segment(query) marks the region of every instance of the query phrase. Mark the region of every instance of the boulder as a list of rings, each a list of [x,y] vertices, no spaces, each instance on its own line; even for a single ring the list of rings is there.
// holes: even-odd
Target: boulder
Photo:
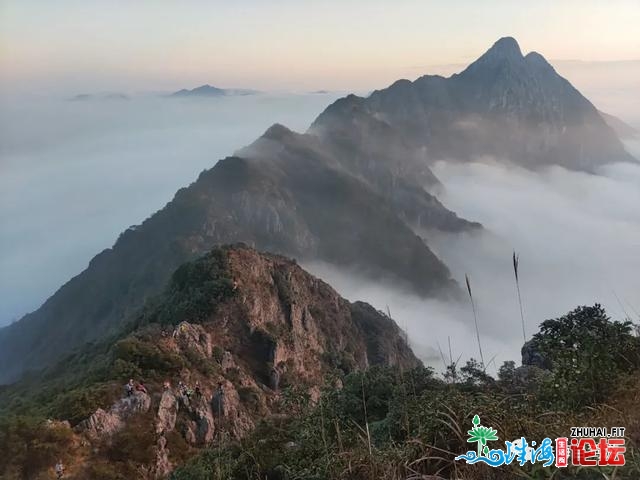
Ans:
[[[197,352],[200,355],[205,358],[212,358],[213,346],[211,336],[202,326],[193,324],[183,321],[176,327],[173,336],[181,350],[185,351],[189,350]]]
[[[120,399],[107,411],[100,408],[95,411],[90,417],[80,423],[76,428],[78,432],[86,434],[90,439],[99,439],[104,437],[113,435],[124,427],[126,419],[137,413],[143,413],[148,411],[151,405],[151,399],[148,394],[136,391],[134,395]]]
[[[210,404],[202,399],[195,399],[191,402],[185,405],[185,410],[186,418],[183,419],[183,423],[181,430],[186,441],[191,444],[205,445],[212,442],[215,434],[215,424],[213,416],[213,412]]]
[[[225,351],[222,356],[221,362],[220,362],[222,369],[225,373],[230,369],[236,367],[236,364],[233,358],[233,356],[231,352],[227,351]]]
[[[170,390],[165,390],[161,397],[157,414],[156,433],[160,434],[170,432],[175,428],[178,410],[178,402],[175,394]]]

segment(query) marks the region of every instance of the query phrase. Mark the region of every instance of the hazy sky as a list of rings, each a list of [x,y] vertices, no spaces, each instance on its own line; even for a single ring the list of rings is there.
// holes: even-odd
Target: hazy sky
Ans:
[[[524,51],[537,50],[551,60],[576,59],[590,61],[640,59],[640,0],[542,0],[526,2],[507,0],[459,0],[439,1],[417,0],[232,1],[58,0],[54,2],[27,0],[0,0],[0,72],[3,88],[28,92],[169,89],[208,82],[224,86],[270,89],[338,89],[363,90],[380,87],[400,77],[415,78],[435,65],[468,63],[487,49],[497,38],[508,35],[516,37]]]

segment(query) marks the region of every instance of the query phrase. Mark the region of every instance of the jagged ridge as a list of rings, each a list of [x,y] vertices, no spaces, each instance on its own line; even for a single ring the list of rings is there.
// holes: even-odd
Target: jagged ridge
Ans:
[[[110,462],[109,445],[135,434],[137,454],[131,457],[145,478],[165,478],[178,451],[188,456],[224,437],[240,438],[250,431],[259,420],[273,414],[288,414],[281,397],[282,389],[294,388],[316,401],[322,387],[346,374],[376,365],[397,366],[406,370],[420,365],[397,325],[388,317],[363,302],[351,303],[339,296],[330,286],[307,273],[292,260],[276,255],[261,253],[240,244],[217,249],[177,269],[165,291],[132,319],[131,333],[120,335],[109,348],[108,362],[90,348],[79,366],[84,377],[103,386],[102,405],[85,418],[59,418],[60,413],[69,410],[50,395],[42,407],[49,408],[58,421],[48,424],[67,431],[73,427],[78,444],[90,445],[91,449],[76,451],[74,462],[68,466],[74,478],[91,478],[93,465]],[[67,398],[85,398],[95,385],[81,381],[79,388],[68,374],[72,367],[67,361],[63,367],[56,367],[23,385],[18,384],[0,393],[3,405],[15,410],[37,392],[29,384],[54,392],[53,385]],[[129,377],[145,380],[148,393],[138,392],[125,398],[123,385]],[[187,398],[177,387],[183,381],[192,391]],[[97,370],[103,372],[101,378],[91,374]],[[220,385],[224,386],[224,399],[220,398]]]

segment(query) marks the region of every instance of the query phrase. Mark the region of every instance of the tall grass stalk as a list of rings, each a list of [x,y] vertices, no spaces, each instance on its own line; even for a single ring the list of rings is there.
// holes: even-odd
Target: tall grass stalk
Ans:
[[[362,393],[362,397],[364,416],[366,431],[367,444],[369,453],[369,458],[372,459],[372,451],[371,438],[368,419],[366,399],[365,395],[364,380],[364,373],[361,379]]]
[[[447,368],[447,363],[442,350],[438,341],[437,342],[436,341],[437,345],[445,370],[445,373]]]
[[[478,323],[477,312],[474,299],[472,293],[469,276],[465,274],[466,285],[471,303],[474,317],[475,327],[477,340],[479,351],[480,358],[483,368],[485,368],[484,360],[480,337]]]
[[[523,310],[523,305],[521,297],[521,292],[519,282],[519,254],[518,256],[514,250],[513,253],[513,265],[518,299],[520,311],[523,338],[523,342],[526,342],[526,335],[525,322]]]

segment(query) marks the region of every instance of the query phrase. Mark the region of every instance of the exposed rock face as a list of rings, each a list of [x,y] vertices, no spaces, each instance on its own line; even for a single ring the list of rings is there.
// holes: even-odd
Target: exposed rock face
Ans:
[[[294,261],[277,255],[260,253],[244,245],[222,247],[178,269],[163,294],[142,311],[137,328],[117,340],[112,349],[114,360],[141,370],[152,396],[136,391],[132,396],[119,399],[107,410],[99,409],[76,427],[76,441],[86,452],[87,458],[76,458],[74,468],[79,479],[91,470],[91,459],[102,464],[109,449],[136,448],[134,464],[140,479],[166,479],[173,467],[170,452],[181,458],[202,448],[245,436],[260,420],[272,415],[286,416],[290,413],[282,400],[281,389],[293,387],[307,393],[311,402],[317,402],[324,386],[342,387],[331,378],[376,365],[399,365],[407,369],[419,365],[400,330],[392,320],[365,303],[351,303],[338,295],[330,286],[306,272]],[[48,426],[68,428],[68,424],[51,421]],[[110,385],[114,389],[122,387],[114,382]]]
[[[196,352],[204,358],[210,358],[212,355],[212,348],[211,337],[200,325],[192,325],[187,322],[183,322],[175,329],[175,337],[178,344],[183,349],[189,349]]]
[[[236,366],[233,356],[230,351],[224,351],[222,358],[220,363],[222,368],[225,373],[232,368],[235,368]]]
[[[104,436],[112,435],[121,429],[124,425],[122,419],[103,410],[103,409],[99,409],[87,419],[80,423],[79,430],[86,432],[87,436],[94,439],[98,439]]]
[[[213,442],[215,431],[215,424],[213,416],[212,406],[204,395],[199,396],[193,395],[190,399],[182,397],[179,404],[179,408],[181,413],[178,427],[187,442],[193,445],[203,446]]]
[[[167,448],[167,441],[164,436],[160,436],[157,443],[156,450],[156,460],[154,468],[152,473],[154,478],[159,479],[167,478],[173,469],[173,466],[168,457],[169,452]]]
[[[337,369],[347,372],[381,364],[411,368],[419,363],[408,346],[401,331],[393,321],[366,304],[359,302],[352,304],[342,298],[328,285],[307,273],[293,261],[280,256],[260,253],[248,247],[240,245],[221,249],[226,265],[226,274],[233,286],[233,294],[208,312],[201,311],[196,323],[178,313],[180,320],[173,333],[153,341],[165,351],[185,356],[189,352],[197,352],[203,364],[216,364],[215,372],[205,376],[193,371],[183,371],[180,377],[171,379],[174,386],[181,382],[189,384],[180,390],[169,389],[164,391],[159,402],[156,431],[167,433],[177,429],[190,444],[201,445],[212,442],[219,428],[238,438],[251,429],[257,419],[274,412],[278,389],[291,385],[307,387],[310,394],[316,393],[329,373]],[[187,292],[197,291],[198,284],[212,284],[213,278],[202,274],[214,257],[204,257],[183,269],[187,272],[193,272],[194,278],[182,275],[176,280],[187,286]],[[161,301],[157,307],[157,312],[166,312],[183,298],[170,292],[165,303]]]
[[[221,343],[258,378],[267,386],[271,383],[273,367],[279,367],[280,381],[291,378],[316,384],[321,383],[323,374],[342,362],[354,369],[362,369],[374,364],[398,364],[408,368],[418,363],[394,322],[364,303],[351,304],[342,298],[328,285],[307,273],[293,262],[282,257],[261,254],[248,248],[233,248],[228,253],[230,272],[238,287],[235,299],[222,309],[211,325],[224,324],[227,329],[213,329],[217,332],[224,331],[223,335],[213,333],[215,341]],[[242,344],[236,339],[249,336],[250,341]]]
[[[157,414],[156,433],[161,434],[171,432],[175,427],[178,409],[178,402],[176,396],[171,389],[163,391],[160,401]]]
[[[143,413],[148,411],[151,405],[151,398],[147,394],[140,392],[135,392],[132,396],[123,398],[119,400],[113,405],[109,411],[99,409],[87,419],[80,423],[76,428],[77,431],[84,433],[91,439],[101,439],[112,435],[122,429],[125,425],[128,418],[137,413]]]

